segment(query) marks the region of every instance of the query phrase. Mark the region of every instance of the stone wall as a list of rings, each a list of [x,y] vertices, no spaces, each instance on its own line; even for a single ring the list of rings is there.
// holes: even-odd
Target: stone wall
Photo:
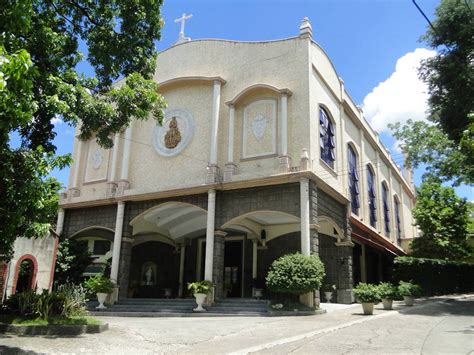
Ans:
[[[266,210],[277,211],[287,213],[298,217],[300,213],[300,196],[298,183],[291,184],[277,185],[236,190],[224,191],[218,191],[216,198],[216,227],[221,226],[227,222],[234,218],[253,211]]]
[[[65,212],[64,228],[63,229],[64,233],[69,237],[87,227],[95,226],[108,228],[114,230],[115,226],[117,209],[117,204],[113,204],[111,205],[107,205],[94,207],[75,209],[67,209]]]

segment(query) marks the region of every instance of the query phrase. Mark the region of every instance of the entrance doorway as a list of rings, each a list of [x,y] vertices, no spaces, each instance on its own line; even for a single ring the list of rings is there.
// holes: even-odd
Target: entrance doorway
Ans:
[[[224,291],[227,291],[227,297],[242,297],[242,288],[243,262],[243,240],[232,240],[225,242],[224,263]]]

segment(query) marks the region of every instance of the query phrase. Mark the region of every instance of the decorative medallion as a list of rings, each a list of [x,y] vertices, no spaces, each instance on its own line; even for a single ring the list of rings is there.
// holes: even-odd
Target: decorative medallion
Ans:
[[[93,163],[92,165],[93,169],[98,170],[101,166],[103,159],[103,154],[102,149],[98,148],[95,151],[93,158]]]
[[[174,149],[181,141],[181,136],[180,132],[178,128],[178,125],[176,117],[173,117],[170,122],[169,126],[169,130],[165,135],[165,144],[166,148],[170,149]]]
[[[156,125],[153,135],[153,144],[158,154],[167,157],[175,156],[185,149],[187,145],[191,142],[194,132],[194,121],[192,115],[189,111],[183,109],[167,110],[162,125]]]
[[[267,127],[268,119],[262,115],[258,114],[254,119],[252,123],[252,130],[254,135],[257,140],[261,140],[264,136],[266,127]]]

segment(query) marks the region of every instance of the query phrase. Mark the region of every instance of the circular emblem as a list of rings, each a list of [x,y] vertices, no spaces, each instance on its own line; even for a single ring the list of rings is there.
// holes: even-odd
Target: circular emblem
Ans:
[[[153,137],[153,144],[158,154],[166,157],[175,156],[185,149],[192,139],[194,132],[194,121],[190,112],[182,109],[166,110],[162,125],[157,125],[154,130]]]

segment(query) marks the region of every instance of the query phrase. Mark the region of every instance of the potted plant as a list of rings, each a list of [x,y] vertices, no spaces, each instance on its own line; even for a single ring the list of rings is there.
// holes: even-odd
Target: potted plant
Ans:
[[[358,301],[362,303],[363,311],[365,315],[373,315],[374,304],[380,300],[380,295],[379,297],[378,289],[376,285],[363,283],[359,283],[353,290],[354,295]]]
[[[413,306],[414,302],[414,298],[419,297],[421,293],[421,287],[418,285],[411,282],[400,281],[399,284],[398,288],[398,292],[403,298],[406,306]]]
[[[392,309],[393,301],[397,296],[397,288],[392,284],[388,282],[383,282],[378,285],[378,293],[382,300],[384,310],[390,310]]]
[[[211,291],[213,284],[212,282],[207,280],[203,280],[203,281],[194,282],[192,283],[188,283],[188,288],[192,293],[196,299],[197,307],[192,310],[199,312],[206,311],[202,306],[204,304],[206,297]]]
[[[114,285],[110,280],[103,275],[99,274],[86,280],[85,286],[91,293],[95,293],[100,304],[95,308],[100,309],[105,309],[104,303],[108,295],[112,293]]]
[[[325,284],[323,288],[323,290],[327,303],[330,303],[333,295],[333,292],[336,291],[336,285],[332,284]]]

